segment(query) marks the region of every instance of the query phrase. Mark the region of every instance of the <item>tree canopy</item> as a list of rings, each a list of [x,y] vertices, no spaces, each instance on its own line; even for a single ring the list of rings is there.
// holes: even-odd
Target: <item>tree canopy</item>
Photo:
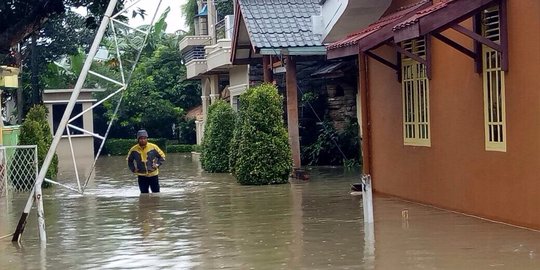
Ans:
[[[100,20],[95,17],[101,17],[110,0],[8,0],[6,1],[0,1],[0,53],[7,53],[11,47],[15,46],[33,33],[43,28],[44,24],[55,15],[64,14],[69,7],[77,8],[82,6],[87,7],[90,14],[86,19],[86,24],[91,27],[95,27],[95,22]],[[119,0],[117,5],[117,9],[123,7],[123,0]]]

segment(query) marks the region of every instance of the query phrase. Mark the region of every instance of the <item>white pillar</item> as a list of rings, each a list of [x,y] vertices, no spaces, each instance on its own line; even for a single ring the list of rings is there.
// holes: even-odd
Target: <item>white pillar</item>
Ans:
[[[216,44],[217,40],[216,36],[216,32],[217,14],[215,6],[214,1],[207,1],[207,8],[208,32],[209,34],[212,38],[212,44]]]
[[[209,104],[210,106],[210,97],[208,96],[201,96],[202,103],[202,107],[203,121],[206,121],[207,117],[208,109]]]
[[[195,121],[196,127],[196,143],[197,145],[201,145],[202,144],[203,128],[203,123],[204,122],[196,120],[198,121]]]
[[[374,222],[373,210],[372,191],[371,176],[369,175],[362,175],[363,192],[362,196],[363,202],[363,209],[364,223],[365,223],[369,224]]]
[[[213,75],[209,77],[210,94],[211,104],[215,102],[220,97],[219,90],[219,76],[217,75]]]

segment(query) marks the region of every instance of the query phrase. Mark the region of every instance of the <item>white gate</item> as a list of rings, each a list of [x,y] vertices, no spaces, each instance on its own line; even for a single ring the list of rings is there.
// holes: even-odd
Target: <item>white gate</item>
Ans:
[[[37,146],[33,145],[23,145],[19,146],[0,146],[0,196],[10,197],[10,193],[21,192],[27,193],[33,189],[38,173],[38,165]]]

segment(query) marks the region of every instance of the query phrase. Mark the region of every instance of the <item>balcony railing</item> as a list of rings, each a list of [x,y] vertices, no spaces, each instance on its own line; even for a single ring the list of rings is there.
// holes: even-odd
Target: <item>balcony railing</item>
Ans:
[[[216,38],[217,40],[224,39],[232,39],[233,30],[234,26],[234,15],[226,15],[224,19],[216,23],[215,32],[216,30]]]
[[[205,50],[204,46],[194,46],[188,48],[182,52],[182,55],[186,63],[197,59],[205,59]]]
[[[182,53],[184,53],[184,51],[188,50],[193,47],[212,45],[212,40],[211,36],[207,35],[203,35],[201,36],[185,36],[179,43],[179,48]]]

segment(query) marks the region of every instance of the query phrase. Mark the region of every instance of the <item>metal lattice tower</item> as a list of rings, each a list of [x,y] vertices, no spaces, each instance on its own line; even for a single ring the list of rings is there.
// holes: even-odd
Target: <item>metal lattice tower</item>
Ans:
[[[149,36],[162,0],[158,2],[149,27],[142,29],[133,27],[117,18],[141,1],[135,0],[119,12],[113,13],[118,0],[110,0],[107,8],[77,81],[75,87],[56,131],[49,149],[38,174],[33,188],[11,241],[20,241],[28,216],[33,204],[37,204],[37,211],[40,240],[46,243],[46,238],[42,191],[41,186],[44,181],[59,185],[79,193],[83,194],[112,125],[122,102],[123,95],[128,87],[131,77],[139,60],[140,56]],[[45,178],[47,172],[62,136],[66,129],[71,151],[77,183],[77,189]],[[77,163],[71,138],[70,129],[85,133],[101,140],[99,149],[89,174],[83,184],[80,179],[77,168]],[[113,116],[104,135],[97,134],[76,126],[72,122],[81,117],[86,113],[120,93],[120,95]],[[118,89],[80,113],[70,118],[79,95],[87,79],[88,73],[110,83],[117,85]],[[99,49],[103,37],[107,31],[113,37],[114,45],[114,51],[119,67],[119,76],[114,77],[104,75],[92,70],[92,65]],[[123,59],[121,53],[122,40],[118,37],[127,33],[139,33],[142,37],[131,39],[131,45],[138,49],[134,59]]]

